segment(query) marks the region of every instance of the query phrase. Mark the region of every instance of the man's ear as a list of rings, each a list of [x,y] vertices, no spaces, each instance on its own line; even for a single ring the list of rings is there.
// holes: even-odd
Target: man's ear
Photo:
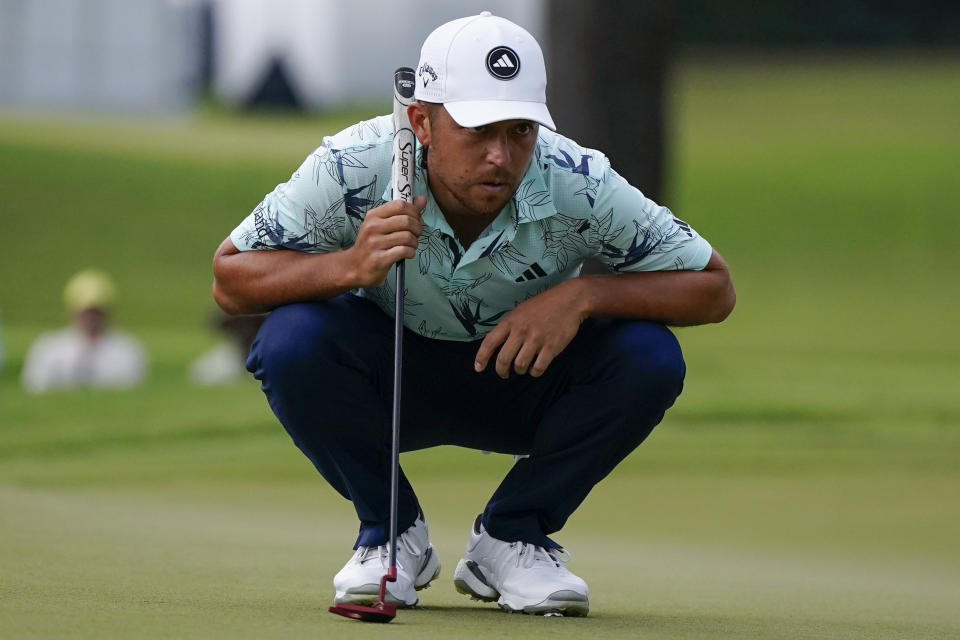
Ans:
[[[431,125],[428,112],[425,106],[419,102],[412,102],[408,107],[407,113],[412,128],[421,146],[426,146],[430,144],[431,134]]]

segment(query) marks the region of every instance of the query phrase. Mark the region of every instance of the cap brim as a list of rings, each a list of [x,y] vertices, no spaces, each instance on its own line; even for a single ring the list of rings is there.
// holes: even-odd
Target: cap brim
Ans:
[[[483,100],[481,101],[467,101],[447,102],[443,105],[456,123],[463,127],[475,127],[507,120],[531,120],[543,125],[552,130],[556,129],[554,122],[545,104],[541,102]]]

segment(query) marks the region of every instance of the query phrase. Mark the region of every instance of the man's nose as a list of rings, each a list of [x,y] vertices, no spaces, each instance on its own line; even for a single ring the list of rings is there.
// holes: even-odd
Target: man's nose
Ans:
[[[507,166],[510,159],[510,152],[508,142],[505,137],[497,137],[490,140],[487,149],[487,160],[492,164],[499,167]]]

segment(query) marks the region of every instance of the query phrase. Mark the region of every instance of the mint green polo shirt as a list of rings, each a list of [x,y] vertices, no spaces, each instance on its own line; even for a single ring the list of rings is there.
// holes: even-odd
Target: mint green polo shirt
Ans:
[[[415,194],[428,196],[416,258],[406,261],[404,326],[428,338],[464,341],[481,340],[512,308],[566,279],[578,276],[584,259],[596,258],[613,274],[647,271],[704,269],[712,253],[711,247],[692,227],[646,197],[614,171],[603,154],[541,127],[532,161],[516,193],[485,231],[467,248],[460,244],[428,189],[426,170],[421,164],[422,149],[418,147]],[[352,246],[366,212],[391,198],[392,119],[388,115],[360,123],[324,140],[285,183],[278,185],[229,236],[239,251],[289,249],[315,253],[338,251]],[[380,286],[355,290],[351,293],[373,301],[392,318],[395,301],[395,267]]]

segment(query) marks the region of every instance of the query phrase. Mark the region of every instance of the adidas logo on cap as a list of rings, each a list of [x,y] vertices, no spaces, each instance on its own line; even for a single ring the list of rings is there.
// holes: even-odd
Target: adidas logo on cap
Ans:
[[[520,61],[516,52],[511,48],[504,46],[498,46],[491,50],[487,55],[487,69],[496,78],[502,80],[509,80],[515,77],[519,71]]]

